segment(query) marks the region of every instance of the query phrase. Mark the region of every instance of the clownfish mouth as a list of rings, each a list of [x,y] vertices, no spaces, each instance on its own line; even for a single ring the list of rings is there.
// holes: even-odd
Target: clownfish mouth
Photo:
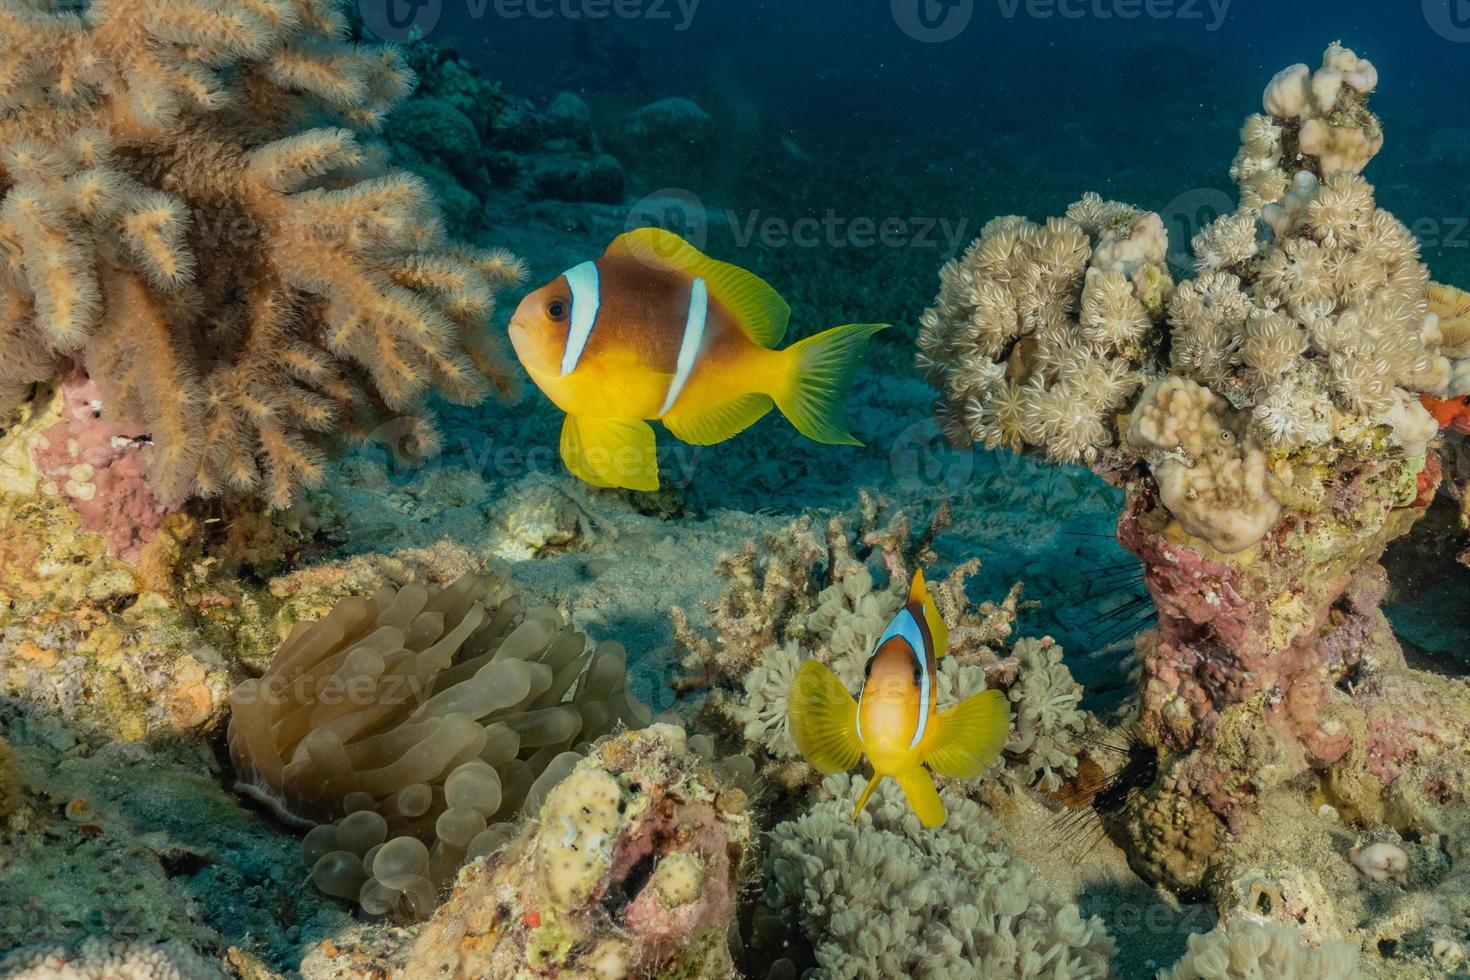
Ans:
[[[508,337],[514,349],[524,360],[524,345],[530,338],[530,330],[522,320],[512,318],[507,329]]]

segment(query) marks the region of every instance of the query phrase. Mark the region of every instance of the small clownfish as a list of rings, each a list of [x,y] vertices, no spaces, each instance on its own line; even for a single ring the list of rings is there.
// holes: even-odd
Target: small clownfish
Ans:
[[[852,813],[855,820],[884,776],[895,778],[925,828],[942,825],[947,815],[929,770],[952,779],[974,779],[998,759],[1010,728],[1010,714],[1005,694],[995,689],[981,691],[943,712],[937,711],[937,661],[946,654],[947,631],[920,571],[915,573],[906,605],[887,625],[866,665],[864,686],[856,702],[830,667],[811,659],[800,666],[788,694],[788,718],[793,742],[812,765],[825,774],[847,771],[865,755],[874,770]]]
[[[654,431],[647,422],[658,419],[678,439],[694,445],[712,445],[733,437],[776,407],[805,436],[820,443],[861,445],[842,424],[846,392],[870,337],[888,325],[858,324],[837,327],[778,351],[791,309],[773,289],[753,273],[709,258],[676,235],[658,228],[643,228],[618,236],[600,259],[580,264],[524,298],[511,320],[509,334],[519,360],[538,387],[566,414],[559,447],[566,466],[579,479],[596,486],[656,491],[659,484]]]

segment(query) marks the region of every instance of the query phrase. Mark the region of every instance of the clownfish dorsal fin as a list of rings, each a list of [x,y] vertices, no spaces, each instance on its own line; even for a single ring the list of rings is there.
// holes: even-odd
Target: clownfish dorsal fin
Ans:
[[[710,258],[678,235],[660,228],[647,227],[627,232],[615,239],[607,248],[605,255],[628,255],[654,267],[676,271],[705,281],[710,298],[727,311],[739,327],[758,345],[773,349],[783,340],[790,315],[790,307],[772,287],[759,277],[739,267]]]
[[[908,601],[909,606],[921,609],[933,643],[935,660],[943,658],[947,653],[948,631],[925,581],[922,570],[916,570],[911,585]]]

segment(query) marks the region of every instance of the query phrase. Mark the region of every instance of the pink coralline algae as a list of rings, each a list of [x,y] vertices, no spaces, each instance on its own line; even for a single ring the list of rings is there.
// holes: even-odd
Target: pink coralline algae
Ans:
[[[657,943],[684,939],[710,929],[721,928],[734,909],[733,870],[728,852],[728,839],[719,815],[710,804],[665,802],[653,819],[623,841],[614,853],[612,881],[628,881],[637,869],[668,854],[679,854],[679,864],[667,863],[663,882],[656,878],[635,895],[622,914],[626,929],[646,942]],[[681,902],[682,878],[693,884],[688,893],[698,896],[693,901]]]
[[[80,516],[83,530],[103,535],[110,553],[130,563],[139,560],[143,546],[153,538],[170,510],[162,505],[148,486],[144,454],[150,441],[121,421],[110,418],[96,381],[79,372],[61,384],[63,411],[61,420],[44,431],[31,446],[32,459],[42,481],[43,492],[67,499]]]
[[[1146,487],[1133,490],[1118,526],[1119,541],[1143,560],[1147,587],[1159,612],[1158,634],[1141,644],[1144,725],[1159,743],[1186,750],[1214,728],[1222,709],[1262,696],[1268,712],[1296,736],[1316,765],[1331,765],[1346,748],[1338,732],[1321,730],[1318,716],[1334,699],[1334,684],[1369,658],[1396,663],[1400,656],[1378,607],[1384,591],[1384,574],[1377,561],[1387,543],[1405,529],[1419,511],[1399,505],[1398,491],[1411,475],[1402,462],[1396,467],[1342,467],[1328,497],[1330,505],[1315,513],[1289,512],[1248,557],[1224,556],[1171,534],[1154,494]]]
[[[1430,796],[1441,795],[1437,787],[1444,782],[1434,763],[1454,764],[1470,747],[1470,730],[1464,726],[1464,692],[1459,687],[1434,683],[1432,675],[1405,673],[1384,673],[1371,678],[1354,692],[1366,713],[1366,747],[1364,765],[1370,773],[1387,786],[1400,778],[1410,763],[1424,761],[1431,763],[1428,770],[1415,774],[1425,783],[1419,788]]]

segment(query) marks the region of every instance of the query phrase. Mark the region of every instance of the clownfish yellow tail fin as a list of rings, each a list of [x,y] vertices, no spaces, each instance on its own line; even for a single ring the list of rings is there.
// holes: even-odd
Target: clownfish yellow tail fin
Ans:
[[[924,827],[932,829],[944,823],[947,814],[929,771],[921,766],[916,766],[897,778],[907,800]]]
[[[999,757],[1007,739],[1010,725],[1010,713],[1007,699],[1000,690],[990,689],[975,694],[931,718],[923,749],[924,762],[937,774],[956,779],[974,779],[991,767]]]
[[[948,630],[939,611],[925,580],[922,570],[915,570],[908,599],[908,605],[912,608],[921,609],[933,643],[935,660],[943,658],[947,654]]]
[[[877,787],[884,777],[875,773],[868,781],[863,791],[857,801],[851,815],[851,819],[856,820]]]
[[[846,429],[844,418],[847,392],[870,338],[888,324],[850,324],[831,329],[801,341],[782,352],[785,363],[780,367],[784,376],[772,379],[770,392],[781,412],[801,434],[814,441],[827,444],[862,445]]]
[[[862,749],[856,728],[857,704],[831,668],[815,660],[807,660],[799,667],[788,693],[788,721],[791,737],[798,750],[817,770],[828,774],[846,771],[854,766],[861,757]]]

